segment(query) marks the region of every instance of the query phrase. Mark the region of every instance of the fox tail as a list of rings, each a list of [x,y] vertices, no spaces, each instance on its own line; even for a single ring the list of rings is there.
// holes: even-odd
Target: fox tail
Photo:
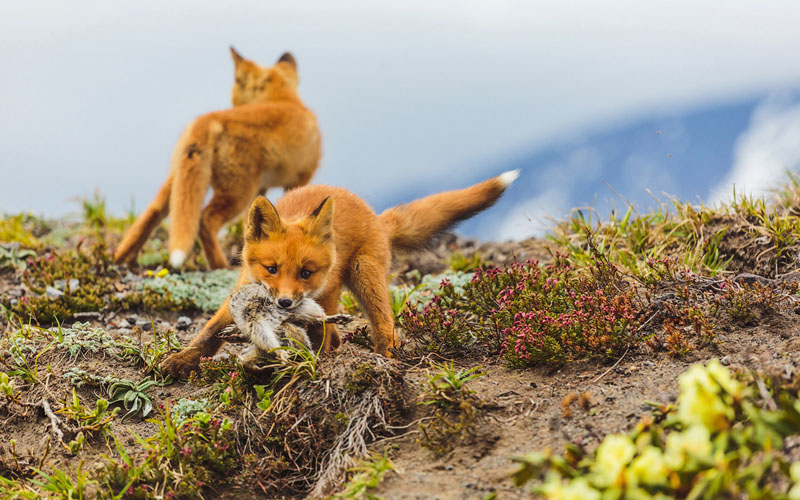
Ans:
[[[177,269],[181,267],[191,250],[199,230],[201,214],[206,194],[211,184],[213,151],[217,136],[224,130],[222,125],[219,121],[199,119],[186,131],[177,144],[173,154],[171,173],[173,179],[169,203],[169,213],[171,220],[168,245],[170,266]]]
[[[520,174],[519,170],[512,170],[467,188],[439,193],[388,209],[380,214],[379,218],[389,235],[393,250],[411,250],[421,248],[436,236],[456,224],[493,205]]]

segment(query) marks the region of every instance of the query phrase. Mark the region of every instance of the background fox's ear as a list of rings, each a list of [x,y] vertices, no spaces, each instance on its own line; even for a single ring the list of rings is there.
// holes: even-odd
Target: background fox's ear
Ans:
[[[230,46],[230,51],[235,64],[238,65],[245,60],[236,50],[233,46]]]
[[[283,232],[284,227],[279,215],[272,203],[263,196],[259,196],[253,202],[248,214],[245,231],[245,240],[249,242],[259,241],[267,239],[269,234]]]
[[[295,68],[296,71],[297,67],[297,63],[296,60],[293,55],[289,52],[285,52],[278,60],[277,62],[279,63],[283,62],[288,63]]]
[[[317,236],[324,240],[332,239],[333,235],[333,217],[334,201],[332,197],[327,197],[322,202],[310,215],[311,220],[308,229],[309,234]]]

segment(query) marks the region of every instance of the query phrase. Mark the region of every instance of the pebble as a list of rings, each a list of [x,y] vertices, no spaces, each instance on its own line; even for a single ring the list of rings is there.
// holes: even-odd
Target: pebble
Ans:
[[[66,289],[67,284],[66,280],[63,279],[54,281],[54,287],[62,291]],[[72,292],[80,287],[80,283],[78,279],[73,278],[69,280],[69,287]]]
[[[55,288],[51,286],[48,286],[45,291],[45,296],[52,299],[56,299],[64,295],[64,292]]]
[[[730,356],[726,355],[727,356],[723,356],[720,360],[720,363],[724,366],[728,366],[732,363],[731,362]]]
[[[178,330],[184,331],[187,330],[192,323],[192,319],[186,316],[180,316],[177,321],[177,326]]]
[[[140,319],[135,321],[135,325],[141,327],[148,327],[150,326],[152,322],[150,320],[144,319]]]
[[[131,327],[131,323],[128,320],[124,319],[118,323],[117,328],[129,328]]]

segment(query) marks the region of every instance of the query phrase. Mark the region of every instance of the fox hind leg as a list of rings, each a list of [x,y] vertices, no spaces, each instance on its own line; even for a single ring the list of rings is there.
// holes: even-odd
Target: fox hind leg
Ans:
[[[219,231],[225,223],[231,220],[245,210],[250,202],[255,198],[257,190],[253,188],[246,188],[236,196],[215,192],[209,203],[203,210],[200,223],[200,237],[204,253],[210,267],[214,269],[230,267],[217,236]]]
[[[169,203],[172,186],[172,178],[170,175],[159,190],[155,198],[140,216],[136,220],[116,249],[114,256],[114,260],[119,263],[133,261],[146,242],[150,234],[161,222],[167,216],[169,209]]]

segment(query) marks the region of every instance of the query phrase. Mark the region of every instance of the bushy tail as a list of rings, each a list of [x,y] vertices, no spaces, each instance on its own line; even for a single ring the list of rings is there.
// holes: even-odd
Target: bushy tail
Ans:
[[[513,170],[464,189],[439,193],[402,205],[388,209],[378,216],[389,234],[393,250],[412,250],[422,247],[439,234],[456,224],[493,205],[505,191],[519,176],[519,170]]]
[[[171,220],[168,248],[171,268],[180,268],[191,250],[199,230],[201,214],[206,194],[210,186],[212,170],[211,166],[215,139],[222,130],[222,125],[218,122],[199,119],[186,131],[177,144],[173,154],[171,174],[173,180],[170,198],[169,213]]]
[[[136,220],[116,249],[114,257],[115,262],[120,263],[133,261],[147,240],[150,234],[167,215],[169,207],[170,196],[172,188],[172,175],[170,174],[165,182],[159,190],[155,198],[140,216]]]

